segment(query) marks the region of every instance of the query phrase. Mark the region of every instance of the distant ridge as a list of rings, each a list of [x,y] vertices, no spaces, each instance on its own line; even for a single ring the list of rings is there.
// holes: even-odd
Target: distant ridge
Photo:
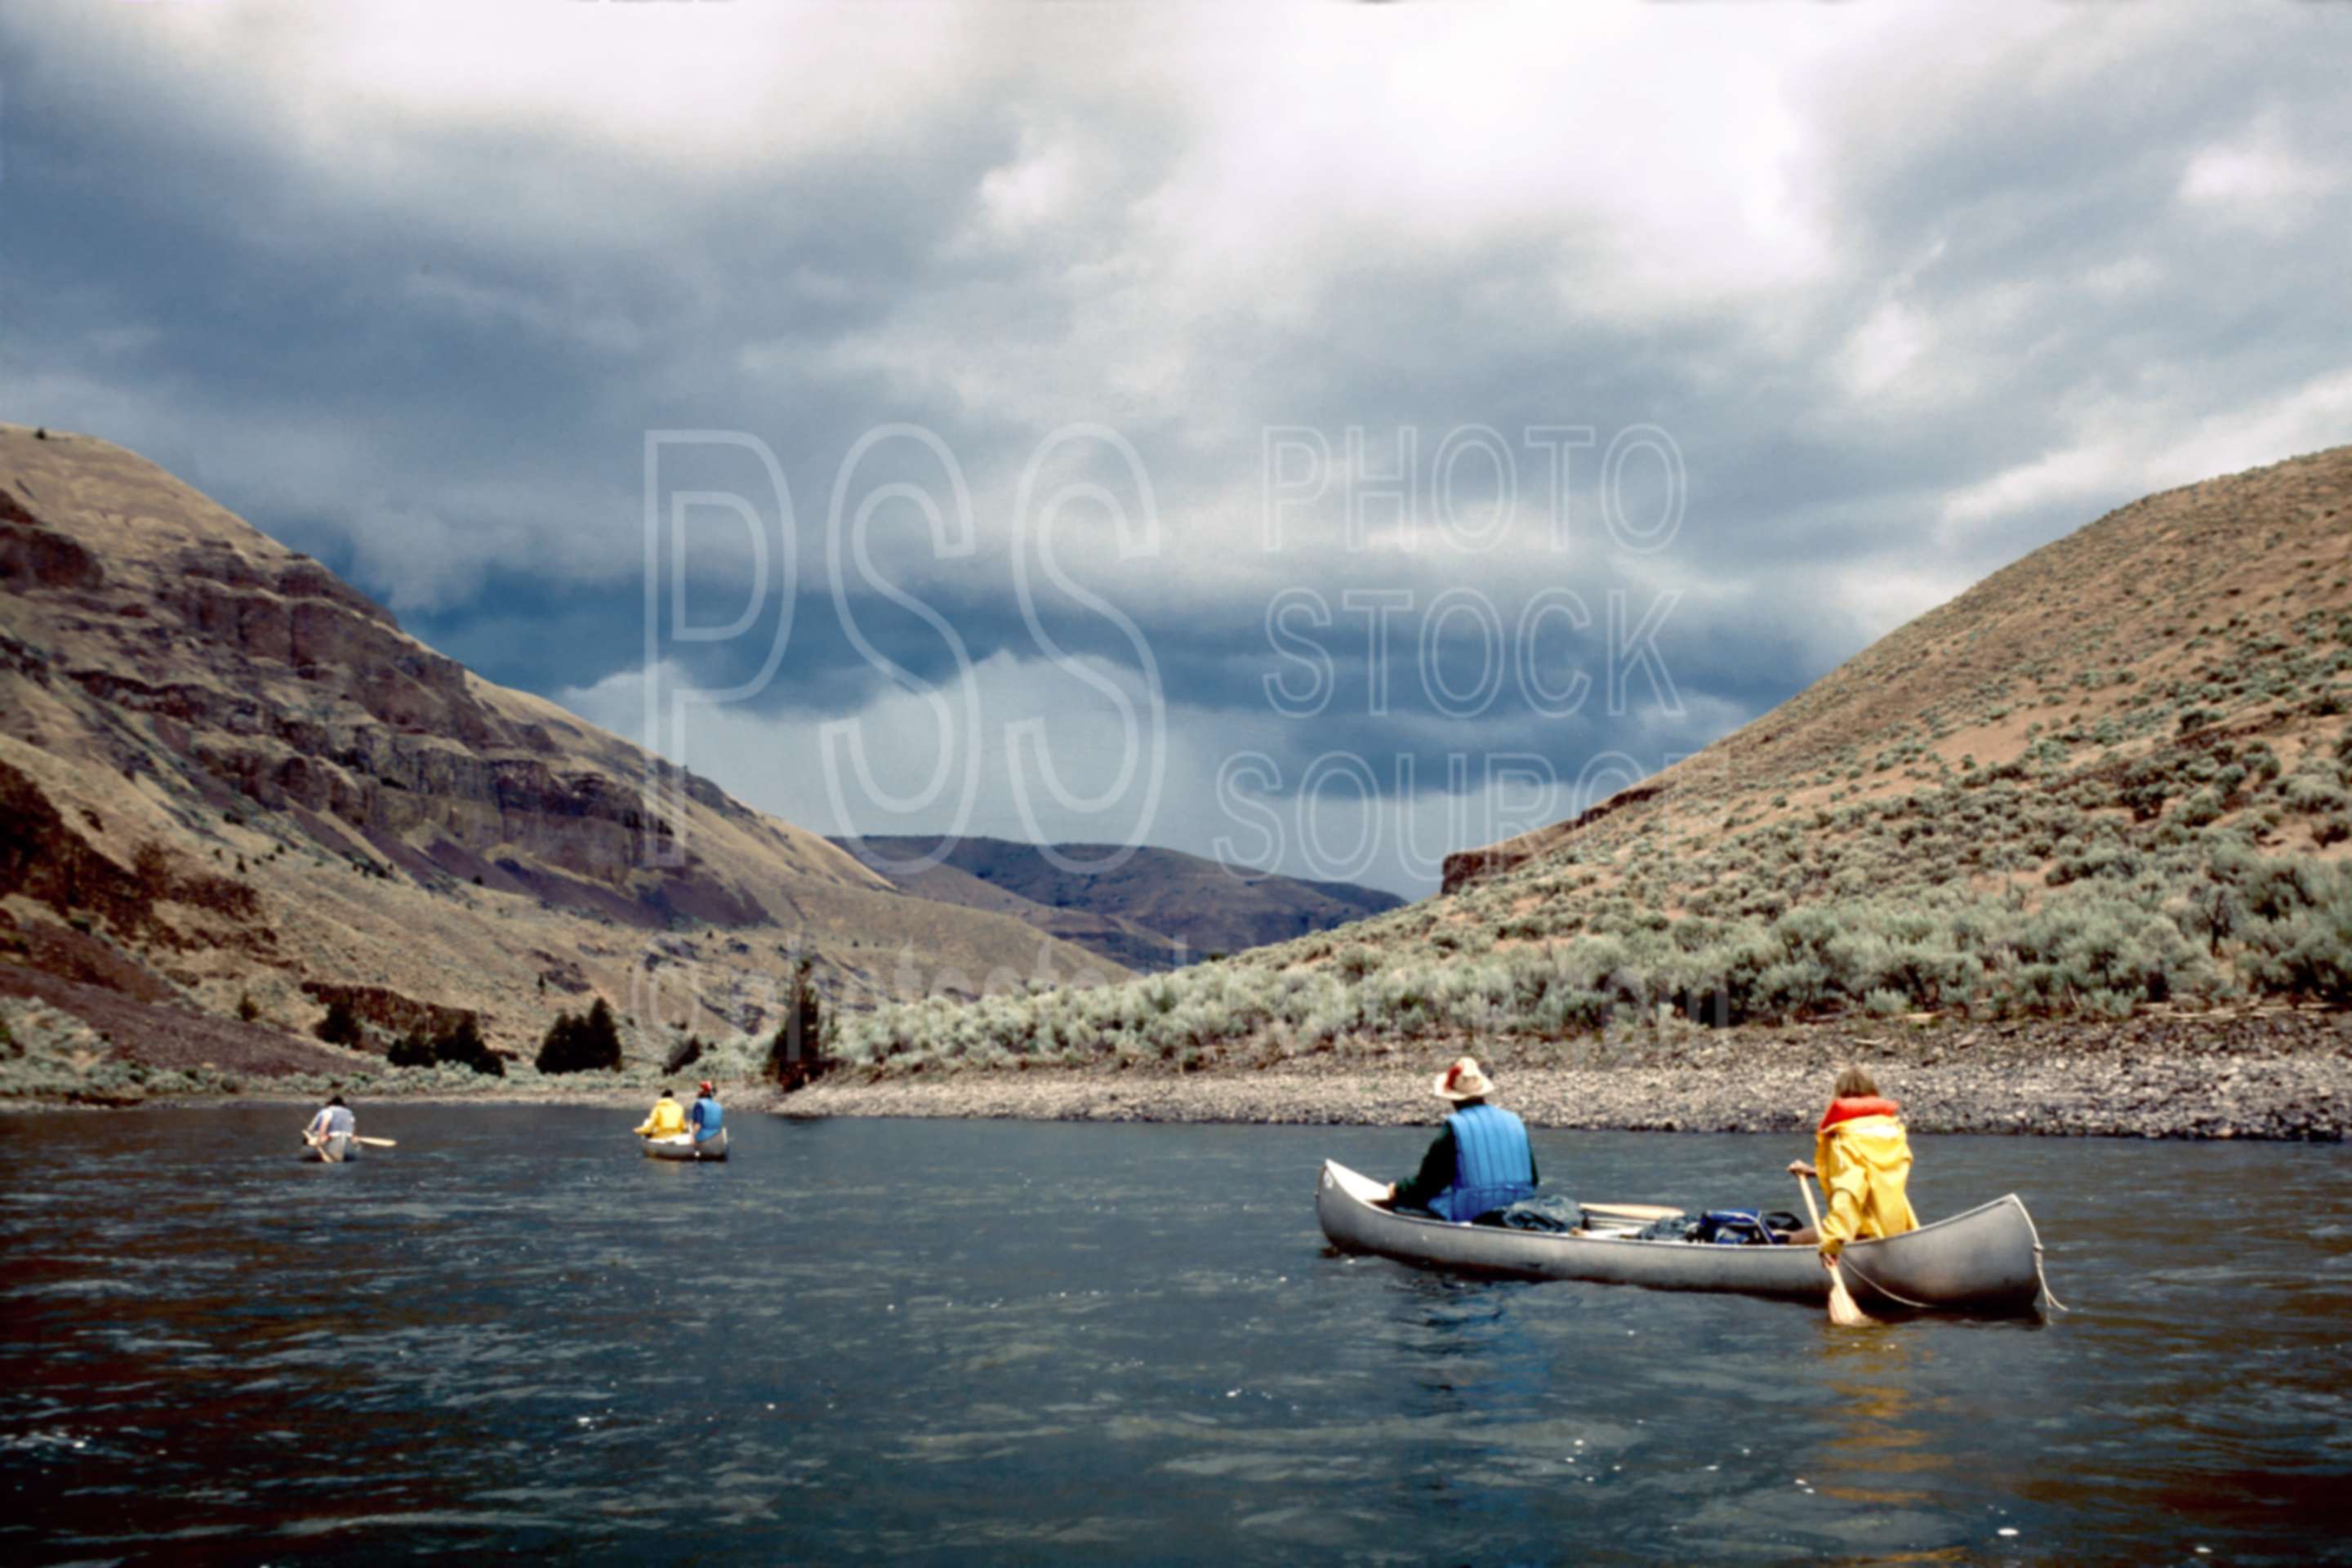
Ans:
[[[878,836],[834,841],[913,896],[1013,916],[1134,970],[1168,969],[1320,931],[1399,907],[1404,900],[1391,893],[1353,884],[1304,880],[1269,873],[1234,870],[1204,858],[1150,846],[1129,849],[1117,869],[1099,873],[1065,871],[1036,846],[988,837],[955,838],[938,865],[918,872],[893,875],[888,867],[928,858],[945,842],[940,836]],[[1071,844],[1052,847],[1066,860],[1083,865],[1106,861],[1116,852],[1111,846]]]

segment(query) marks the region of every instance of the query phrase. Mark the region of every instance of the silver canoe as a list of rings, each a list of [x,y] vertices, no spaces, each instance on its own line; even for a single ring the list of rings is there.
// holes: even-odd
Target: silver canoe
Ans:
[[[1821,1302],[1828,1297],[1829,1279],[1811,1247],[1727,1246],[1476,1226],[1395,1213],[1381,1205],[1387,1185],[1327,1160],[1318,1186],[1317,1206],[1321,1228],[1335,1247],[1419,1264],[1518,1278],[1632,1284],[1660,1289],[1736,1292]],[[1987,1313],[2027,1312],[2035,1308],[2042,1295],[2039,1237],[2021,1200],[2011,1194],[1900,1236],[1853,1243],[1843,1252],[1843,1275],[1859,1305],[1882,1313],[1907,1308]]]
[[[359,1158],[360,1147],[350,1133],[330,1133],[318,1143],[307,1143],[300,1159],[332,1163],[348,1162]]]
[[[709,1139],[697,1143],[689,1132],[665,1137],[643,1139],[644,1152],[649,1157],[678,1161],[723,1160],[728,1157],[728,1134],[723,1127]]]

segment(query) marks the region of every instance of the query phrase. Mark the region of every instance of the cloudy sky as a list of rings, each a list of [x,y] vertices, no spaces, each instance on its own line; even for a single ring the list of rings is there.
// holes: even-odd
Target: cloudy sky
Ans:
[[[0,9],[0,417],[91,432],[135,447],[349,576],[446,652],[666,750],[751,801],[814,827],[1157,843],[1425,892],[1444,855],[1557,816],[1761,713],[1876,637],[2024,552],[2148,490],[2352,439],[2352,7],[1656,6],[837,6],[548,0],[503,5],[9,3]]]

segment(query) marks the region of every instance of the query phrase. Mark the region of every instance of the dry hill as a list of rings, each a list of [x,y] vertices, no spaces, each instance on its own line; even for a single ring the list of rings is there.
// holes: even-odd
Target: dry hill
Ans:
[[[367,597],[136,456],[96,439],[0,426],[0,996],[87,1026],[88,1058],[247,1071],[347,1068],[360,1059],[308,1038],[333,1000],[362,1021],[363,1054],[409,1028],[440,1029],[469,1013],[495,1047],[529,1054],[557,1013],[608,998],[633,1058],[664,1055],[674,1026],[715,1034],[774,1027],[782,976],[805,954],[824,992],[855,1008],[898,990],[1119,973],[1116,966],[1009,916],[906,897],[826,839],[766,816],[541,700],[490,684],[414,639]]]
[[[1878,642],[1799,696],[1698,754],[1566,823],[1451,860],[1444,895],[1342,930],[1093,994],[887,1010],[852,1031],[858,1051],[884,1061],[949,1056],[1199,1062],[1238,1050],[1260,1063],[1349,1044],[1423,1039],[1542,1044],[1669,1015],[1711,1025],[1901,1016],[1988,1019],[2211,1008],[2266,997],[2352,1004],[2352,447],[2340,448],[2144,499],[2042,549]]]
[[[1447,892],[1514,867],[1601,845],[1622,845],[1659,823],[1680,821],[1685,846],[1706,842],[1689,832],[1814,821],[1823,810],[1912,795],[1920,784],[2036,782],[2045,793],[2085,782],[2118,786],[2096,809],[2124,809],[2145,824],[2160,796],[2212,783],[2231,759],[2205,771],[2196,760],[2263,744],[2291,774],[2313,749],[2335,745],[2352,686],[2345,680],[2345,616],[2352,611],[2352,448],[2341,448],[2147,497],[2041,549],[1885,637],[1788,702],[1673,768],[1573,820],[1448,860]],[[2274,846],[2309,847],[2340,805],[2266,826]],[[2232,776],[2225,817],[2262,798]]]

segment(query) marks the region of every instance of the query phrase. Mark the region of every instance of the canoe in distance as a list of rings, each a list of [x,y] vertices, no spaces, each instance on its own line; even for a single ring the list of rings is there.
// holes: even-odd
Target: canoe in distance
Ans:
[[[1516,1278],[1631,1284],[1657,1289],[1733,1292],[1816,1302],[1828,1299],[1829,1279],[1811,1247],[1734,1246],[1471,1226],[1393,1212],[1382,1205],[1387,1185],[1327,1160],[1317,1190],[1318,1218],[1333,1247],[1421,1265]],[[1877,1315],[1925,1309],[2003,1315],[2032,1312],[2042,1297],[2039,1237],[2021,1199],[2012,1194],[1901,1236],[1851,1243],[1843,1251],[1844,1277],[1859,1305]]]
[[[359,1157],[360,1147],[349,1133],[331,1133],[315,1145],[307,1142],[299,1158],[308,1162],[321,1162],[329,1163],[347,1163]]]
[[[677,1161],[702,1161],[725,1160],[728,1156],[728,1134],[723,1127],[709,1139],[697,1143],[690,1132],[666,1137],[643,1139],[644,1152],[648,1157]]]

